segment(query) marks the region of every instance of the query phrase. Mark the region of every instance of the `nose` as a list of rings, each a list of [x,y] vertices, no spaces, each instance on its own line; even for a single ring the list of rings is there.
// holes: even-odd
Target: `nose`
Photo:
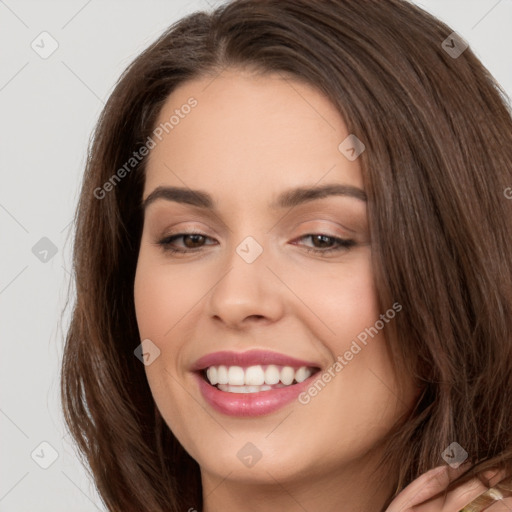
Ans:
[[[222,322],[226,327],[234,329],[242,329],[250,324],[257,323],[265,324],[275,322],[283,315],[284,309],[285,292],[282,284],[272,271],[267,266],[270,262],[265,249],[253,260],[254,256],[260,252],[253,240],[246,243],[242,243],[226,257],[222,276],[213,288],[209,298],[208,306],[210,316],[218,322]]]

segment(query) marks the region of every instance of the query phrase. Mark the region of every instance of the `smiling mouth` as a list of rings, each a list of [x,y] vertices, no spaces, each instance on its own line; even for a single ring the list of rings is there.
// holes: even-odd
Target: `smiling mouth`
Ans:
[[[303,366],[297,368],[289,366],[271,365],[255,365],[247,367],[222,365],[212,366],[200,371],[202,378],[210,385],[223,392],[245,394],[263,392],[281,388],[290,387],[300,383],[309,378],[320,371],[320,368]]]

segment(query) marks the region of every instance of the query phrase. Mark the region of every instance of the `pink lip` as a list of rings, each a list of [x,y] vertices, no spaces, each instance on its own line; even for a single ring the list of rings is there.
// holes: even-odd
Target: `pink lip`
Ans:
[[[196,372],[194,375],[198,382],[200,390],[204,399],[217,411],[230,416],[249,417],[260,416],[271,413],[283,407],[296,399],[301,392],[311,385],[312,381],[318,377],[318,372],[312,375],[307,379],[300,383],[285,387],[271,390],[245,394],[225,392],[220,390],[205,380],[201,373]]]
[[[316,372],[303,382],[281,388],[253,393],[232,393],[222,391],[205,380],[204,371],[207,367],[220,365],[231,366],[240,366],[244,368],[254,365],[268,365],[273,364],[281,366],[320,368],[320,363],[302,360],[274,352],[256,349],[244,352],[222,351],[206,355],[197,360],[191,369],[198,383],[203,398],[216,410],[227,415],[245,417],[252,417],[269,414],[283,407],[296,399],[300,393],[306,389],[317,376]]]
[[[289,366],[297,368],[304,366],[309,367],[320,367],[318,363],[301,360],[284,355],[279,353],[257,349],[253,349],[245,352],[221,351],[206,355],[197,360],[191,368],[192,371],[199,371],[207,368],[211,366],[220,366],[218,365],[247,367],[253,365],[268,365],[273,364],[281,366]]]

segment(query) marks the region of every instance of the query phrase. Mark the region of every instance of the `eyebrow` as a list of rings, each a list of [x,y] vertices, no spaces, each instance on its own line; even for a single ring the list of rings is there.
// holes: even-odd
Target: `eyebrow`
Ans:
[[[366,202],[367,198],[366,194],[362,189],[350,185],[338,184],[331,184],[315,187],[299,187],[282,192],[274,202],[270,204],[270,208],[277,209],[292,208],[307,202],[331,196],[342,196],[351,197]],[[190,205],[205,209],[216,210],[216,203],[210,194],[203,191],[180,187],[158,186],[148,196],[142,203],[143,210],[146,210],[149,205],[159,199]]]

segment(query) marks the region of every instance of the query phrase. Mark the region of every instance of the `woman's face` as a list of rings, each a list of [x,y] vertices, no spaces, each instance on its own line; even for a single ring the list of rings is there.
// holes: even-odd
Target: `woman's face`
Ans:
[[[411,390],[398,390],[382,329],[402,308],[398,304],[388,312],[379,310],[371,263],[371,248],[362,176],[356,150],[342,119],[329,101],[312,87],[274,75],[259,77],[230,69],[216,77],[187,82],[169,96],[156,125],[169,124],[159,131],[149,157],[144,191],[145,217],[135,282],[135,305],[140,334],[148,353],[147,376],[155,402],[170,429],[193,458],[200,464],[203,478],[218,481],[229,474],[229,479],[275,483],[344,473],[349,467],[351,477],[370,460],[369,454],[403,411],[411,405]],[[211,379],[215,386],[207,382],[203,368]],[[313,191],[330,186],[324,194]],[[187,252],[171,253],[172,248]]]

